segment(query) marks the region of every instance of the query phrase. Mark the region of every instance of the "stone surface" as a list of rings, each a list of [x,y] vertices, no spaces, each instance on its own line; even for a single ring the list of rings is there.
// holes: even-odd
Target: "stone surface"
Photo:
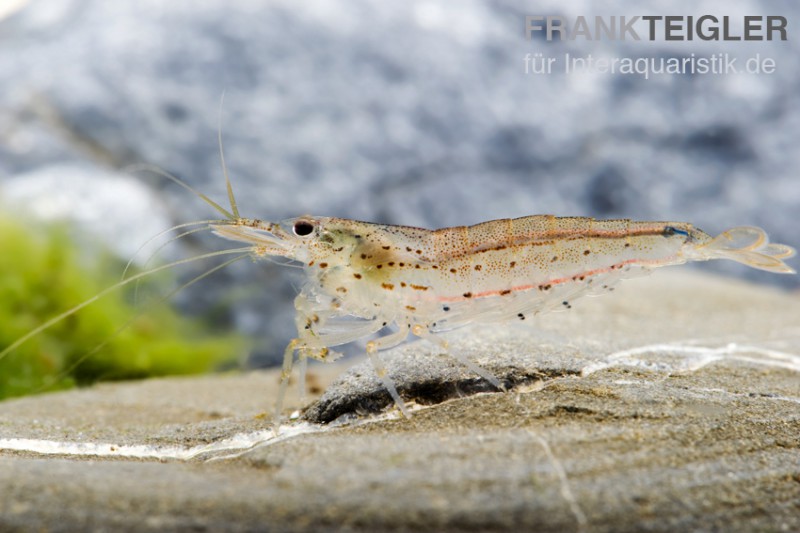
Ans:
[[[319,405],[350,404],[333,424],[320,426],[296,420],[273,439],[264,407],[275,398],[275,372],[117,384],[0,403],[0,530],[150,530],[409,531],[413,530],[668,531],[795,531],[800,529],[800,297],[764,287],[684,272],[628,281],[613,295],[577,301],[572,310],[540,317],[533,331],[512,324],[491,328],[469,328],[451,333],[454,348],[507,380],[524,382],[507,393],[467,394],[475,378],[419,341],[384,354],[393,377],[418,405],[411,419],[401,419],[393,409],[381,417],[357,418],[350,410],[362,411],[382,402],[370,368],[357,365],[329,385],[341,368],[311,367],[311,395],[327,388]],[[288,396],[297,408],[297,393]]]

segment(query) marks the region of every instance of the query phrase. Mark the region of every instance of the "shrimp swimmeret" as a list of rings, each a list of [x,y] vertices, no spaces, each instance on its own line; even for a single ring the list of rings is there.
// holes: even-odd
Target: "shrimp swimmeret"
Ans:
[[[476,322],[525,320],[528,316],[567,306],[577,297],[609,291],[616,281],[654,268],[696,261],[728,259],[759,269],[780,273],[795,272],[782,261],[796,254],[794,248],[769,242],[764,230],[754,227],[735,227],[714,238],[688,223],[616,220],[538,215],[435,230],[372,223],[329,217],[304,216],[275,223],[240,217],[229,182],[230,212],[201,194],[202,198],[225,216],[226,220],[208,222],[206,227],[224,238],[245,242],[249,246],[227,252],[246,252],[257,257],[278,256],[302,263],[307,280],[295,301],[297,335],[285,349],[275,415],[276,432],[279,425],[283,400],[296,357],[302,365],[309,358],[330,362],[339,356],[330,348],[365,338],[388,328],[393,332],[369,341],[365,347],[379,377],[403,414],[409,414],[377,352],[403,343],[410,334],[436,343],[446,351],[448,345],[435,334]],[[1,358],[36,333],[91,302],[95,298],[48,322],[0,352]],[[454,353],[455,358],[499,388],[503,386],[492,374]]]

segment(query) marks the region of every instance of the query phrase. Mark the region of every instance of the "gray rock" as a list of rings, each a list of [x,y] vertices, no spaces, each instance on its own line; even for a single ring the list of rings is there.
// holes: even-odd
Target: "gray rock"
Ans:
[[[509,380],[528,381],[506,393],[469,394],[461,370],[419,342],[385,353],[393,379],[421,405],[410,420],[390,414],[360,419],[349,413],[327,427],[295,421],[274,439],[264,414],[264,400],[273,401],[278,377],[276,371],[236,376],[170,379],[114,385],[0,403],[0,530],[98,530],[459,531],[463,530],[612,531],[792,531],[800,529],[800,343],[797,336],[800,298],[763,287],[704,276],[677,274],[630,281],[611,296],[578,302],[571,311],[543,316],[533,332],[518,327],[468,328],[453,334],[454,348]],[[338,369],[311,367],[313,389],[328,388],[320,403],[343,397],[360,410],[359,395],[374,396],[375,380],[369,368],[355,367],[329,387]],[[412,384],[420,379],[461,393],[436,404]]]

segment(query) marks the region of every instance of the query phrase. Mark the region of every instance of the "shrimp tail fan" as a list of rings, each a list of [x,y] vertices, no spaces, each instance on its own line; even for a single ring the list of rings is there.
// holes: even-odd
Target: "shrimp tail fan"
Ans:
[[[792,274],[796,271],[783,261],[797,254],[794,248],[782,244],[770,243],[766,232],[759,227],[742,226],[730,229],[710,240],[697,245],[687,255],[694,260],[729,259],[746,265],[750,267],[776,273],[783,273]]]

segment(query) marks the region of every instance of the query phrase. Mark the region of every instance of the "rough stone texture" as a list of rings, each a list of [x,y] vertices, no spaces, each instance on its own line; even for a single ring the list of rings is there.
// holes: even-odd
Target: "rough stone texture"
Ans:
[[[393,415],[355,424],[350,413],[329,426],[292,425],[279,439],[269,439],[263,404],[274,399],[275,372],[112,385],[0,403],[0,494],[0,530],[138,530],[413,531],[511,530],[568,531],[798,531],[800,525],[800,297],[760,286],[680,272],[627,282],[613,295],[576,302],[573,310],[542,317],[535,332],[511,325],[486,329],[464,329],[452,335],[455,348],[507,380],[547,374],[507,393],[465,395],[471,376],[420,342],[384,354],[401,390],[414,391],[417,378],[430,385],[416,388],[417,401],[428,404],[444,390],[465,393],[447,401],[416,410],[410,421]],[[42,455],[29,451],[9,451],[11,438],[124,446],[146,445],[165,456],[161,460],[79,455]],[[321,402],[345,401],[364,410],[358,397],[375,397],[376,380],[367,368],[356,366],[329,387]],[[263,442],[253,448],[211,450],[186,460],[175,459],[174,451],[221,442],[243,433]],[[338,369],[311,367],[313,390],[327,387]]]
[[[0,136],[0,196],[4,181],[47,174],[57,176],[49,190],[58,195],[76,179],[69,168],[95,175],[115,174],[131,164],[151,163],[184,179],[224,204],[225,195],[216,141],[220,95],[225,91],[223,126],[229,168],[245,216],[277,219],[309,213],[435,227],[540,213],[685,220],[713,233],[741,224],[763,225],[776,241],[800,247],[795,227],[800,195],[798,184],[800,120],[800,40],[793,34],[800,24],[798,3],[702,1],[681,6],[680,15],[729,15],[737,32],[744,14],[778,14],[788,17],[789,41],[753,42],[588,41],[543,42],[523,40],[524,15],[675,15],[675,2],[656,0],[635,3],[611,1],[590,8],[583,2],[499,0],[463,0],[456,9],[449,0],[375,1],[228,0],[143,2],[136,0],[22,0],[23,9],[0,20]],[[217,307],[235,286],[258,297],[232,307],[232,319],[241,329],[262,337],[261,362],[276,361],[293,325],[286,313],[298,281],[289,270],[241,264],[186,292],[183,303],[194,310]],[[776,60],[776,72],[769,75],[693,75],[644,77],[603,74],[525,76],[523,57],[529,53],[561,58],[568,52],[574,56],[668,58],[728,53],[742,62],[756,54]],[[175,224],[220,216],[196,198],[165,180],[141,175],[140,180],[157,191],[164,203],[126,218],[121,209],[115,215],[122,229],[110,240],[130,240],[116,249],[136,249],[148,236],[143,221],[170,217]],[[74,217],[110,207],[104,194],[82,194]],[[797,288],[797,281],[721,264],[711,267]],[[196,247],[190,238],[187,254],[213,246],[213,238]]]

